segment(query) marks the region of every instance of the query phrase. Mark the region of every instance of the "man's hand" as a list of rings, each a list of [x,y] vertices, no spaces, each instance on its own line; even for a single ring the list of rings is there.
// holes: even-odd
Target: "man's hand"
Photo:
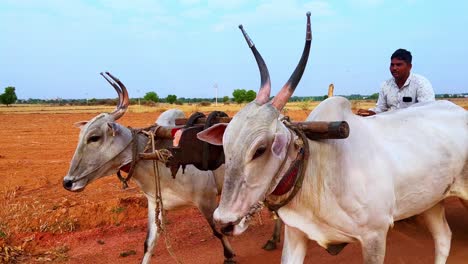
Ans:
[[[362,109],[360,109],[357,111],[357,115],[364,116],[364,117],[367,116],[371,116],[377,114],[374,111]]]

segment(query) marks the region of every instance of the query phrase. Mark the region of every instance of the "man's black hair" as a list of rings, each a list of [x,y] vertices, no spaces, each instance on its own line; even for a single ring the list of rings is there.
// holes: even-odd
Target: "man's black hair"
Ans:
[[[412,62],[412,57],[411,52],[408,51],[404,49],[398,49],[392,54],[391,59],[397,58],[396,59],[402,60],[409,64],[413,63]]]

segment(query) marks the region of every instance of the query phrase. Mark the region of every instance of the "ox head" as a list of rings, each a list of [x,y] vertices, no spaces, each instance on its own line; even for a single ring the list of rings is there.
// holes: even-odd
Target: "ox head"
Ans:
[[[101,74],[115,89],[119,96],[119,102],[115,110],[111,113],[103,113],[95,117],[89,121],[84,121],[74,124],[81,129],[78,144],[70,165],[69,171],[63,180],[63,184],[64,188],[70,191],[79,191],[84,189],[87,184],[94,180],[103,176],[112,174],[120,167],[131,162],[132,157],[130,144],[132,141],[131,131],[114,122],[125,114],[129,104],[129,100],[128,93],[125,86],[116,78],[107,72]]]
[[[219,124],[197,134],[199,138],[212,144],[223,145],[225,156],[225,179],[220,204],[214,214],[215,220],[222,224],[229,225],[238,223],[245,216],[249,214],[259,201],[263,201],[267,195],[271,193],[279,182],[277,175],[287,155],[292,136],[288,129],[279,121],[280,113],[295,89],[302,76],[307,62],[311,44],[310,13],[307,12],[307,29],[305,46],[299,63],[290,78],[275,97],[269,102],[271,88],[268,70],[261,56],[241,26],[240,27],[256,59],[261,74],[261,87],[255,100],[247,105],[237,113],[229,124]],[[234,234],[241,233],[245,228],[236,229],[237,225],[233,229]]]

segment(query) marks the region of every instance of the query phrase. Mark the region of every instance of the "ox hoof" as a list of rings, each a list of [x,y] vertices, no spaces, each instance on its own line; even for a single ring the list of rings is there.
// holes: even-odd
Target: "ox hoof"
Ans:
[[[267,242],[262,248],[267,251],[271,251],[276,249],[277,247],[276,242],[272,241],[273,240],[268,240]]]
[[[236,260],[235,260],[232,258],[228,259],[226,259],[224,260],[224,264],[236,264],[237,263]]]

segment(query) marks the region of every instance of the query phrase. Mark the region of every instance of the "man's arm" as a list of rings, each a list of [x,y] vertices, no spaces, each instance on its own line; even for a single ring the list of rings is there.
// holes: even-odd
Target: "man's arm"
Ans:
[[[387,99],[386,101],[386,96],[384,95],[383,88],[382,88],[379,93],[379,96],[376,105],[377,106],[368,110],[372,111],[376,113],[379,113],[384,112],[388,110]]]
[[[417,102],[424,102],[435,101],[435,96],[434,91],[430,82],[425,78],[421,76],[420,82],[420,86],[417,90]]]
[[[376,107],[368,109],[368,110],[363,109],[359,109],[357,112],[358,115],[363,116],[371,116],[388,110],[388,106],[386,100],[386,98],[383,91],[383,87],[382,87],[379,93],[379,96],[376,105]]]

